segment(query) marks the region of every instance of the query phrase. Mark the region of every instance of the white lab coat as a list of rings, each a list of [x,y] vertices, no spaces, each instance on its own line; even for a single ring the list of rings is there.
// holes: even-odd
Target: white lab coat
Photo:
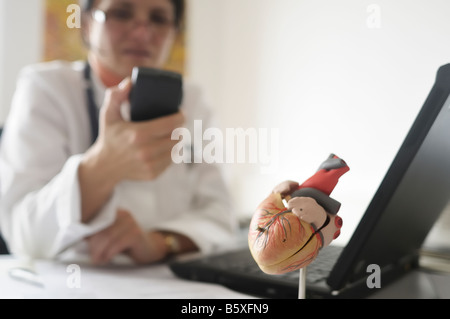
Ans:
[[[188,236],[206,253],[233,239],[235,223],[229,196],[219,168],[208,164],[173,164],[155,181],[124,181],[117,185],[112,196],[93,220],[87,224],[80,223],[80,194],[77,171],[82,155],[90,146],[91,134],[85,89],[86,85],[83,75],[84,62],[71,62],[56,61],[26,67],[20,74],[10,113],[2,139],[0,170],[1,181],[0,222],[1,230],[13,254],[42,258],[54,258],[62,256],[73,258],[87,256],[87,245],[82,239],[110,225],[113,221],[118,208],[129,210],[144,230],[158,229],[177,232]],[[211,114],[204,105],[198,90],[185,83],[182,107],[186,115],[186,127],[192,131],[193,120],[202,119],[204,129],[210,126]],[[96,76],[92,74],[97,105],[102,106],[105,89]]]

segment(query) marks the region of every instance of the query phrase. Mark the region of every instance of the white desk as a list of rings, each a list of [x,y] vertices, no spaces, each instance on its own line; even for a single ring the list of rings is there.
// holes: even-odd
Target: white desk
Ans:
[[[57,263],[46,261],[37,261],[31,262],[21,261],[9,256],[0,256],[0,299],[11,298],[55,298],[60,299],[75,298],[126,299],[216,299],[245,299],[253,297],[233,291],[219,285],[193,282],[180,279],[173,275],[169,268],[165,264],[143,267],[122,265],[118,266],[95,267],[88,265],[68,266],[72,264]],[[11,278],[8,271],[17,267],[32,268],[37,272],[43,285],[41,286]]]
[[[180,279],[173,275],[166,264],[142,267],[130,266],[119,266],[97,267],[86,265],[80,265],[78,278],[73,268],[68,267],[69,264],[56,263],[45,261],[34,262],[35,269],[41,273],[41,279],[46,287],[40,287],[11,278],[8,274],[9,269],[16,267],[32,267],[30,263],[18,260],[9,256],[0,256],[0,299],[9,298],[55,298],[62,299],[66,298],[137,299],[246,299],[254,297],[236,292],[218,285],[194,282]],[[441,298],[450,299],[450,274],[439,273],[427,271],[413,271],[399,280],[375,292],[369,298]]]

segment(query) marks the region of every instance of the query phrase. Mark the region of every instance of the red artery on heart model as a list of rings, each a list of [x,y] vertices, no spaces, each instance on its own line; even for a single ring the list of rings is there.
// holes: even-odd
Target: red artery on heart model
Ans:
[[[317,256],[321,248],[330,244],[332,240],[339,236],[342,225],[342,220],[337,214],[341,204],[329,196],[338,182],[339,178],[349,170],[348,165],[341,159],[332,153],[329,158],[323,162],[316,173],[302,184],[291,181],[286,181],[276,186],[270,195],[258,206],[250,224],[248,236],[249,247],[253,257],[263,272],[270,274],[280,274],[300,269],[311,263]],[[283,199],[287,201],[287,208],[283,202]]]

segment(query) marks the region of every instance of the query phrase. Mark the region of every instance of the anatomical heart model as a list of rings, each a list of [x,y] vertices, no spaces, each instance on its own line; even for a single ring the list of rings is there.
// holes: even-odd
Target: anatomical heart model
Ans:
[[[342,220],[337,214],[341,204],[329,196],[341,176],[349,170],[347,163],[332,153],[329,158],[323,162],[316,173],[301,185],[296,182],[288,181],[279,184],[265,200],[258,206],[250,224],[248,238],[249,247],[253,257],[263,272],[270,274],[280,274],[293,271],[305,267],[315,259],[322,248],[330,244],[332,240],[339,236],[342,225]],[[287,208],[283,202],[283,200],[287,201]]]

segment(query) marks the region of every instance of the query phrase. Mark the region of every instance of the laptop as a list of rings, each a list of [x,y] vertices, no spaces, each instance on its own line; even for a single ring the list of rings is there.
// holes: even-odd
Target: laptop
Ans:
[[[430,92],[386,174],[350,239],[345,247],[330,246],[322,249],[315,261],[306,268],[306,298],[355,298],[364,297],[375,291],[368,283],[373,264],[380,268],[379,277],[381,288],[396,279],[419,266],[419,254],[421,247],[429,232],[445,207],[450,203],[450,64],[440,66],[434,84]],[[251,255],[248,246],[244,248],[197,258],[193,260],[177,261],[170,263],[170,268],[177,276],[187,279],[221,284],[235,290],[264,298],[298,298],[298,271],[283,275],[268,275],[259,270]]]

